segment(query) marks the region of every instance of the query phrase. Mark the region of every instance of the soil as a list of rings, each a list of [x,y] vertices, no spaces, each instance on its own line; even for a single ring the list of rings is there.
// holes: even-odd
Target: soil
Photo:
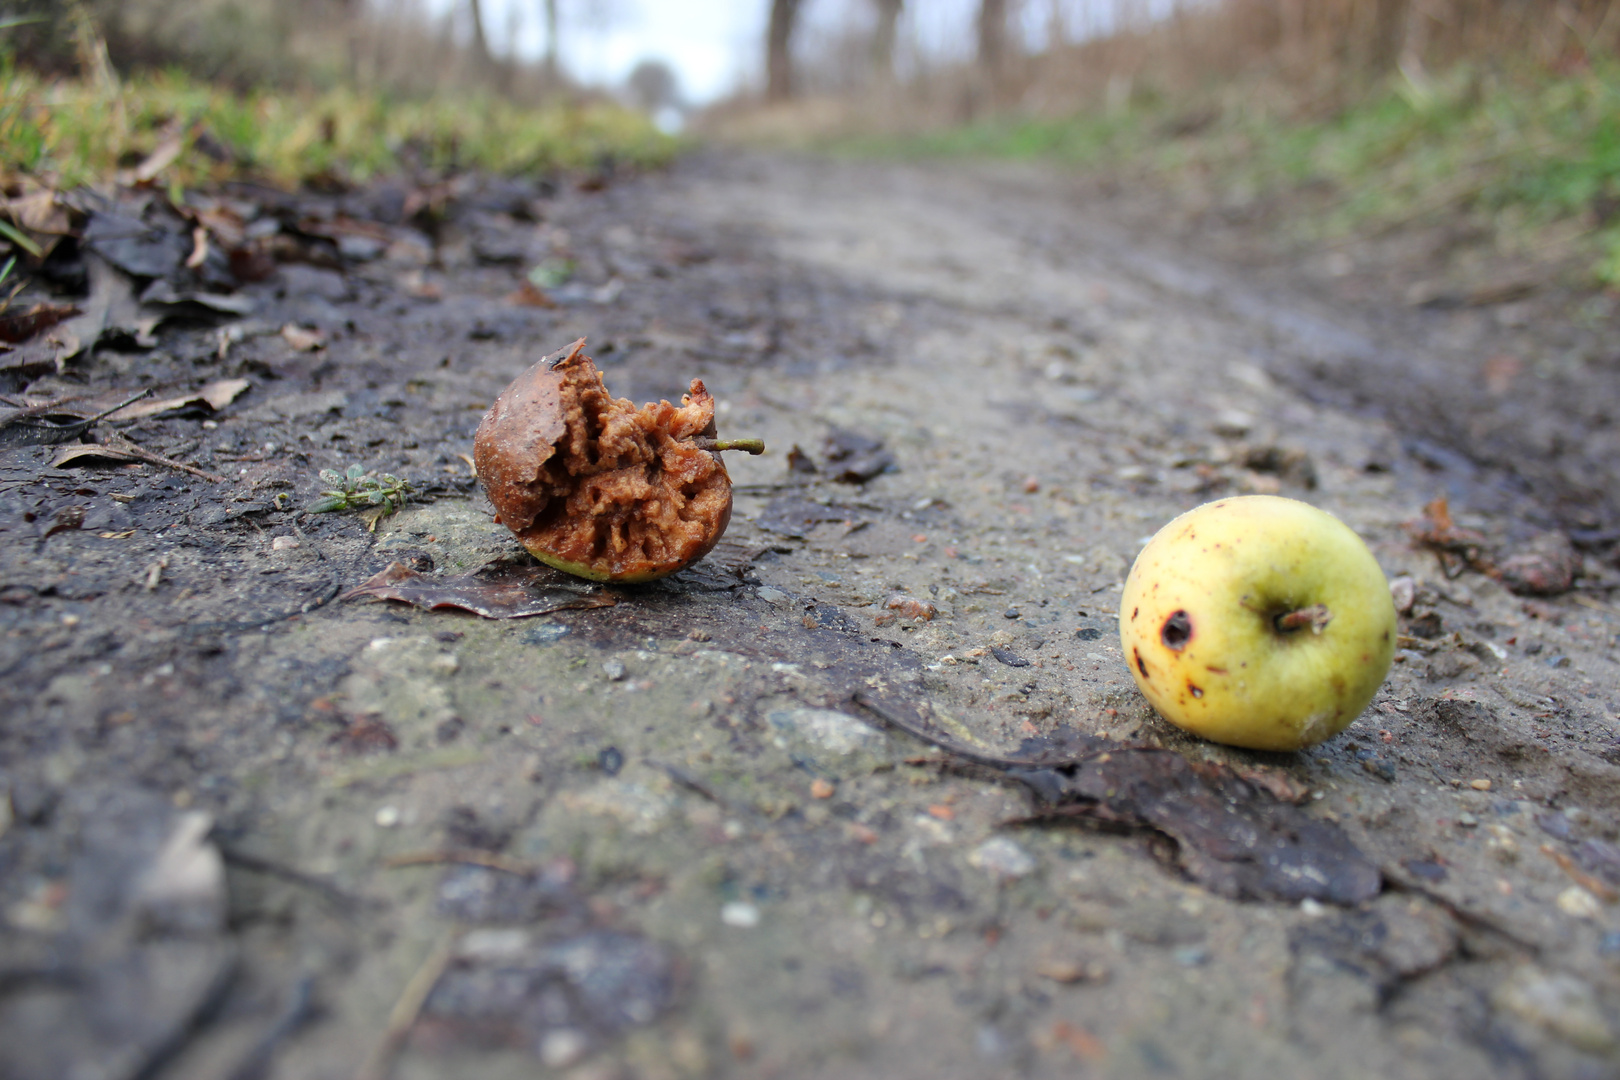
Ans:
[[[175,324],[12,388],[29,395],[176,396],[232,378],[251,385],[232,401],[112,424],[135,444],[223,479],[27,446],[0,451],[0,918],[0,1075],[8,1077],[987,1077],[998,1076],[1603,1077],[1620,1067],[1620,737],[1612,470],[1582,469],[1614,395],[1599,366],[1558,368],[1558,393],[1479,378],[1475,310],[1392,314],[1365,296],[1342,303],[1303,273],[1216,260],[1050,171],[883,165],[728,154],[688,158],[665,174],[533,192],[521,208],[453,207],[425,240],[400,230],[241,290],[253,311],[236,323]],[[1144,538],[1185,508],[1242,490],[1307,498],[1357,529],[1409,604],[1398,661],[1370,709],[1342,735],[1298,754],[1249,753],[1196,740],[1152,714],[1119,655],[1115,603]],[[676,401],[696,377],[715,394],[720,437],[764,436],[765,457],[728,456],[736,506],[724,542],[694,567],[649,585],[601,587],[544,579],[556,611],[511,620],[345,595],[396,561],[438,583],[523,555],[469,475],[473,429],[502,387],[535,360],[582,336],[615,395]],[[1125,806],[1104,771],[1026,772],[970,764],[893,725],[981,755],[1178,763],[1165,775],[1281,827],[1286,850],[1361,868],[1350,891],[1212,873],[1196,822],[1172,800]],[[1560,532],[1577,542],[1581,578],[1552,596],[1521,597],[1408,529],[1437,495],[1496,557]],[[409,479],[418,496],[369,531],[359,512],[305,512],[349,465]],[[1043,777],[1108,812],[1033,819]],[[524,270],[566,256],[576,275],[543,305]],[[1525,350],[1566,330],[1513,325]]]

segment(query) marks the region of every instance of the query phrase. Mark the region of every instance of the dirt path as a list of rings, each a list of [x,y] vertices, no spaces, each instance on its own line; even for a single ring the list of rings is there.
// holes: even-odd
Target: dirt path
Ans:
[[[218,484],[155,467],[52,467],[54,447],[6,451],[0,462],[0,709],[1,1076],[321,1077],[577,1077],[1388,1076],[1583,1077],[1613,1074],[1620,1021],[1615,613],[1596,554],[1584,589],[1528,603],[1474,571],[1452,578],[1402,527],[1443,491],[1463,523],[1508,548],[1561,519],[1517,478],[1378,418],[1311,400],[1297,372],[1345,363],[1378,329],[1125,234],[1053,176],[733,157],[691,160],[669,175],[538,200],[541,223],[467,195],[423,262],[401,249],[325,271],[282,268],[237,330],[165,328],[152,352],[103,352],[76,374],[95,392],[248,378],[252,388],[224,409],[142,419],[126,435],[230,481]],[[1299,755],[1250,754],[1194,741],[1154,717],[1132,684],[1116,645],[1118,587],[1141,541],[1181,509],[1235,491],[1280,491],[1331,509],[1366,537],[1389,575],[1415,578],[1410,643],[1369,712],[1341,737]],[[729,463],[739,496],[727,544],[664,584],[601,591],[614,605],[506,621],[331,596],[397,560],[448,577],[515,551],[459,459],[486,404],[527,363],[583,334],[615,394],[673,398],[697,375],[719,397],[721,434],[762,434],[772,453]],[[1382,876],[1371,898],[1317,885],[1232,885],[1184,830],[1007,823],[1032,812],[1029,783],[945,760],[883,716],[995,753],[1119,750],[1119,769],[1198,764],[1242,822],[1284,820],[1301,867],[1360,858]],[[355,514],[305,515],[321,470],[356,464],[435,486],[369,535]],[[557,309],[510,303],[523,267],[564,254],[578,265]],[[303,352],[276,329],[291,321],[326,334],[323,349]],[[1394,374],[1371,381],[1387,403],[1409,398]],[[819,471],[784,464],[796,445]]]

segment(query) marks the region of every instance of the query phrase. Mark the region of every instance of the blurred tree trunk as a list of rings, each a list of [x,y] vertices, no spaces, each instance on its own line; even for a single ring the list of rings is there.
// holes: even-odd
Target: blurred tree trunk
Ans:
[[[877,21],[872,41],[872,62],[874,73],[881,82],[890,82],[894,78],[894,51],[898,19],[903,8],[903,0],[874,0],[877,10]]]
[[[800,0],[772,0],[767,37],[767,100],[780,101],[791,97],[794,89],[791,49],[792,39],[800,6]]]
[[[979,65],[994,83],[1002,70],[1005,61],[1006,43],[1007,0],[981,0],[977,21],[977,57]]]
[[[558,0],[544,0],[544,13],[546,40],[544,66],[547,82],[554,85],[558,81],[559,71],[558,16]]]
[[[492,59],[484,29],[481,0],[468,0],[470,9],[473,33],[473,50],[475,60],[481,73],[491,71]]]

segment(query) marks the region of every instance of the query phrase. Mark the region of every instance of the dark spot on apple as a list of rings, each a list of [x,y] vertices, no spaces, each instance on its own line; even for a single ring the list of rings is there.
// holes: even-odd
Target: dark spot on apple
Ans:
[[[1202,689],[1189,681],[1187,685],[1190,692],[1195,699],[1201,699],[1204,693]]]
[[[1223,675],[1228,673],[1228,669],[1223,667],[1207,666],[1206,670],[1211,673],[1216,674]]]
[[[1174,651],[1180,651],[1184,649],[1192,636],[1193,629],[1190,617],[1185,610],[1177,610],[1166,619],[1161,630],[1161,642],[1168,648]]]
[[[1382,633],[1382,639],[1384,642],[1388,642],[1390,637],[1388,628]]]
[[[1133,612],[1131,618],[1134,622],[1139,614],[1139,607],[1135,607],[1137,608],[1133,608]]]
[[[1139,671],[1144,678],[1151,678],[1148,668],[1140,653],[1139,649],[1133,647],[1133,656]]]

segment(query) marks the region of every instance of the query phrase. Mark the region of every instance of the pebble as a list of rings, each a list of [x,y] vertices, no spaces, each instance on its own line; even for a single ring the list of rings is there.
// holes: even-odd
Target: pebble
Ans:
[[[1470,812],[1463,812],[1458,816],[1457,825],[1462,828],[1475,828],[1478,824],[1478,818]]]
[[[1492,781],[1484,778],[1470,780],[1468,786],[1475,790],[1482,791],[1489,791],[1492,787]]]
[[[376,825],[381,828],[391,828],[397,826],[401,819],[401,812],[396,806],[386,805],[377,810],[374,819]]]
[[[605,676],[611,681],[623,681],[627,675],[626,665],[616,657],[603,662],[602,669]]]
[[[1558,894],[1555,903],[1559,910],[1569,916],[1582,919],[1595,919],[1601,914],[1601,907],[1597,898],[1589,890],[1577,885],[1572,885]]]
[[[272,550],[279,551],[296,549],[300,547],[300,543],[296,538],[291,536],[281,535],[273,538],[271,544]]]
[[[724,925],[737,928],[748,929],[756,927],[760,921],[760,913],[758,908],[751,903],[740,901],[733,901],[723,905],[721,911],[721,920]]]
[[[756,595],[761,599],[773,605],[779,605],[788,602],[790,598],[786,592],[770,586],[761,586],[756,591]]]
[[[835,794],[836,788],[832,783],[822,778],[817,778],[811,782],[810,791],[811,796],[816,799],[829,799]]]
[[[809,742],[836,755],[849,755],[859,751],[876,752],[885,747],[886,739],[882,733],[855,718],[833,710],[801,708],[769,712],[767,719],[774,727],[794,732]]]
[[[1493,996],[1496,1006],[1523,1019],[1546,1028],[1580,1048],[1595,1053],[1603,1053],[1613,1048],[1615,1040],[1592,989],[1579,979],[1563,973],[1549,974],[1531,965],[1524,965],[1499,986]]]
[[[586,1038],[580,1031],[565,1028],[547,1032],[540,1041],[539,1055],[544,1065],[552,1069],[568,1067],[582,1059],[590,1046]]]
[[[1007,837],[994,837],[979,845],[968,857],[969,864],[984,871],[998,881],[1014,880],[1027,876],[1036,869],[1037,861],[1021,846]]]

